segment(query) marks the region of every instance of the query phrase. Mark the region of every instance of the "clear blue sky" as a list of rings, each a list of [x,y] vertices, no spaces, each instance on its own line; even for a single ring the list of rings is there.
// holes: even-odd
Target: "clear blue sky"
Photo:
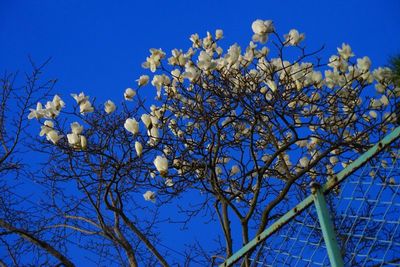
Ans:
[[[51,76],[59,78],[58,91],[64,94],[82,90],[102,101],[119,93],[134,82],[141,73],[140,65],[148,54],[148,49],[152,47],[161,48],[168,52],[173,48],[187,48],[190,44],[188,37],[195,32],[204,35],[207,30],[213,31],[218,28],[224,29],[226,44],[237,42],[246,44],[251,37],[251,22],[257,18],[274,20],[277,30],[283,34],[292,28],[296,28],[306,33],[306,45],[311,49],[326,45],[326,53],[333,54],[343,41],[351,45],[357,56],[369,55],[375,66],[385,63],[388,56],[400,51],[400,1],[395,0],[389,1],[348,0],[334,1],[238,1],[234,0],[172,1],[111,1],[87,0],[83,1],[69,0],[39,0],[14,1],[0,0],[0,69],[27,70],[27,55],[31,55],[35,61],[39,62],[52,55],[53,60],[47,71]]]
[[[36,62],[40,62],[51,56],[53,60],[46,70],[48,75],[59,79],[56,91],[65,96],[71,93],[83,91],[91,96],[95,96],[102,102],[109,98],[120,99],[126,87],[134,86],[134,82],[142,73],[141,64],[148,54],[148,48],[156,47],[168,52],[174,48],[187,48],[190,44],[188,37],[197,31],[201,36],[208,30],[213,31],[219,28],[224,30],[224,41],[227,46],[232,43],[247,44],[252,35],[250,25],[256,19],[272,19],[279,33],[285,34],[293,27],[306,34],[305,43],[310,50],[326,45],[323,55],[336,54],[336,48],[343,42],[349,43],[358,57],[369,55],[375,67],[386,63],[389,56],[400,52],[400,1],[395,0],[381,1],[353,1],[349,0],[333,1],[266,1],[207,0],[199,1],[156,1],[40,0],[19,1],[15,0],[0,0],[0,70],[28,70],[27,56],[31,55]],[[171,243],[172,237],[168,237],[166,243]]]

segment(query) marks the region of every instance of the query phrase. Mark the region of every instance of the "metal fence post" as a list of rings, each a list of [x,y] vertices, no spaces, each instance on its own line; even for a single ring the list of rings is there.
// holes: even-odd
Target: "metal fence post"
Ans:
[[[321,190],[321,186],[317,183],[311,183],[311,190],[316,208],[319,222],[321,227],[322,232],[324,241],[326,246],[331,266],[336,267],[343,267],[344,265],[343,261],[338,244],[337,243],[336,237],[333,226],[327,206],[324,195]]]

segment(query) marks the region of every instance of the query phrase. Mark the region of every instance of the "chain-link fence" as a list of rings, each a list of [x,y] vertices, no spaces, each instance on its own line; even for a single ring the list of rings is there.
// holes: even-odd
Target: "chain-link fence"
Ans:
[[[262,233],[227,260],[222,266],[230,266],[245,256],[250,257],[250,266],[400,266],[400,149],[396,141],[400,134],[399,127],[337,175],[335,179],[329,181],[323,186],[314,185],[312,194],[306,198]],[[385,148],[390,145],[390,149]]]

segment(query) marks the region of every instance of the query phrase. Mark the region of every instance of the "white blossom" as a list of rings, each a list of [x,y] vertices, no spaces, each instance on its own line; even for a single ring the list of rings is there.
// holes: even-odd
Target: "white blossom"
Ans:
[[[335,73],[336,72],[338,71],[338,70],[342,72],[346,72],[348,69],[348,62],[342,58],[337,56],[338,55],[334,55],[330,57],[329,61],[328,66],[333,68]]]
[[[28,116],[28,119],[32,119],[34,118],[39,119],[44,118],[46,114],[46,110],[45,110],[40,102],[38,102],[36,108],[37,109],[30,109],[30,112]]]
[[[86,96],[85,95],[82,91],[79,95],[75,94],[71,94],[71,95],[76,101],[78,105],[79,105],[84,102],[88,101],[88,98],[90,97]]]
[[[251,26],[254,33],[253,37],[253,41],[263,43],[267,41],[268,35],[268,34],[273,32],[274,30],[273,22],[271,20],[267,20],[263,21],[263,20],[258,19],[252,23],[252,26]]]
[[[124,93],[124,96],[125,100],[132,101],[134,96],[136,95],[136,91],[135,91],[131,88],[127,88]]]
[[[229,66],[231,66],[235,64],[238,60],[241,54],[241,49],[239,45],[235,44],[231,46],[230,47],[228,50],[227,57],[226,59]]]
[[[147,75],[142,75],[138,78],[140,79],[135,80],[137,81],[139,86],[144,86],[148,83],[149,79],[149,76]]]
[[[271,80],[267,80],[266,82],[268,86],[272,91],[273,92],[275,92],[277,90],[277,86],[275,82]]]
[[[200,48],[201,46],[201,41],[198,34],[196,33],[194,34],[192,34],[189,39],[190,39],[191,43],[192,41],[192,46],[195,48]]]
[[[151,191],[146,191],[143,195],[143,196],[146,201],[150,201],[154,203],[156,202],[156,196],[155,192]]]
[[[185,66],[185,71],[182,75],[183,77],[188,79],[190,82],[194,82],[195,81],[199,78],[200,74],[200,72],[198,68],[197,68],[193,65],[189,63],[188,62]]]
[[[341,58],[345,59],[343,60],[348,60],[349,58],[354,56],[354,53],[353,53],[351,48],[350,45],[343,43],[342,42],[342,46],[341,48],[337,48],[339,54]]]
[[[139,132],[139,124],[136,120],[135,118],[127,118],[124,124],[124,128],[128,131],[135,135],[136,134]]]
[[[54,96],[52,101],[55,107],[59,110],[65,107],[65,103],[57,94],[55,95]]]
[[[301,41],[305,39],[305,37],[304,33],[301,33],[301,34],[295,29],[291,29],[288,34],[284,35],[285,39],[285,43],[289,45],[295,46],[299,44]]]
[[[87,147],[87,140],[85,136],[81,135],[80,138],[80,143],[81,149],[85,150]]]
[[[161,90],[162,86],[165,86],[170,84],[170,80],[168,76],[164,75],[154,75],[153,79],[152,80],[151,84],[156,87],[157,91],[157,97],[160,97],[161,95]]]
[[[174,184],[173,180],[169,178],[168,177],[165,181],[165,185],[168,187],[172,187]]]
[[[329,160],[332,165],[336,165],[338,162],[338,158],[335,156],[333,156],[329,158]]]
[[[54,123],[52,121],[48,120],[47,120],[43,123],[45,124],[41,126],[41,130],[39,134],[40,136],[47,135],[47,133],[49,133],[52,129],[53,131]]]
[[[138,157],[141,157],[143,148],[142,144],[138,141],[135,142],[135,147],[136,153]]]
[[[199,68],[205,71],[211,70],[215,69],[217,63],[213,62],[212,58],[207,52],[203,51],[201,51],[198,58],[198,64],[197,64]]]
[[[386,95],[382,95],[380,99],[380,103],[381,102],[383,106],[387,106],[389,104],[389,100]]]
[[[85,136],[81,135],[81,134],[83,130],[83,126],[82,126],[77,122],[73,122],[72,124],[71,122],[71,127],[72,133],[68,134],[67,135],[67,139],[70,146],[77,149],[79,148],[82,149],[86,149],[87,145],[87,141]]]
[[[77,122],[72,122],[70,126],[71,126],[72,133],[77,134],[78,134],[78,135],[82,133],[83,129],[83,126],[81,125]]]
[[[382,81],[387,80],[391,78],[392,76],[392,70],[390,68],[386,67],[382,68],[381,66],[373,71],[373,75],[375,79],[379,82],[384,82]]]
[[[157,144],[159,140],[159,132],[158,128],[154,127],[152,127],[149,131],[148,129],[148,134],[150,138],[149,143],[150,146],[154,146],[157,145]]]
[[[52,142],[53,144],[57,144],[57,142],[63,137],[59,135],[57,131],[53,130],[52,130],[50,131],[46,134],[46,136],[47,140]]]
[[[371,64],[371,59],[370,61],[369,57],[365,56],[362,58],[357,59],[357,65],[358,69],[359,69],[364,72],[365,72],[369,71]]]
[[[223,31],[221,29],[217,29],[215,33],[216,40],[219,40],[223,38]]]
[[[232,176],[240,172],[240,170],[239,166],[235,165],[233,165],[230,171],[230,175],[232,175]]]
[[[168,173],[168,159],[163,156],[157,156],[154,161],[154,164],[157,170],[162,176],[166,176]]]
[[[74,147],[78,147],[80,145],[81,139],[80,141],[80,136],[78,134],[72,133],[71,134],[67,134],[67,139],[69,144]]]
[[[94,111],[94,109],[89,101],[85,101],[80,104],[80,113],[83,114],[89,113]]]
[[[309,158],[305,156],[306,157],[303,157],[299,160],[300,166],[304,168],[308,166],[309,162]]]
[[[165,53],[160,49],[156,49],[152,48],[154,49],[150,49],[151,54],[150,56],[146,58],[146,63],[145,61],[142,65],[143,68],[150,69],[150,71],[154,73],[156,70],[160,65],[160,61],[165,57]]]
[[[369,113],[370,117],[374,119],[378,118],[377,117],[377,113],[375,111],[371,110]]]
[[[146,114],[142,114],[141,119],[142,121],[145,125],[148,130],[152,124],[151,118],[150,115]]]
[[[60,109],[57,108],[56,104],[52,101],[48,101],[45,106],[45,118],[54,118],[58,116],[61,108],[58,106]]]
[[[109,100],[107,101],[106,101],[104,105],[105,107],[105,111],[108,115],[109,114],[115,111],[116,107],[114,103],[110,100]]]
[[[168,63],[171,65],[185,66],[187,59],[182,50],[175,49],[171,51],[172,55],[169,59],[168,57]]]

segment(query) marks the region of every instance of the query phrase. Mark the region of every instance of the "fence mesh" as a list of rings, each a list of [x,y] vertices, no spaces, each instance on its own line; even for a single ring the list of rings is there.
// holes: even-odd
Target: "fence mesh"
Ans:
[[[325,196],[334,226],[337,241],[340,248],[345,266],[400,266],[400,163],[399,148],[395,151],[383,151],[376,158],[348,177],[339,185]],[[330,266],[329,259],[317,215],[315,206],[311,205],[292,220],[263,242],[252,256],[252,266]]]

